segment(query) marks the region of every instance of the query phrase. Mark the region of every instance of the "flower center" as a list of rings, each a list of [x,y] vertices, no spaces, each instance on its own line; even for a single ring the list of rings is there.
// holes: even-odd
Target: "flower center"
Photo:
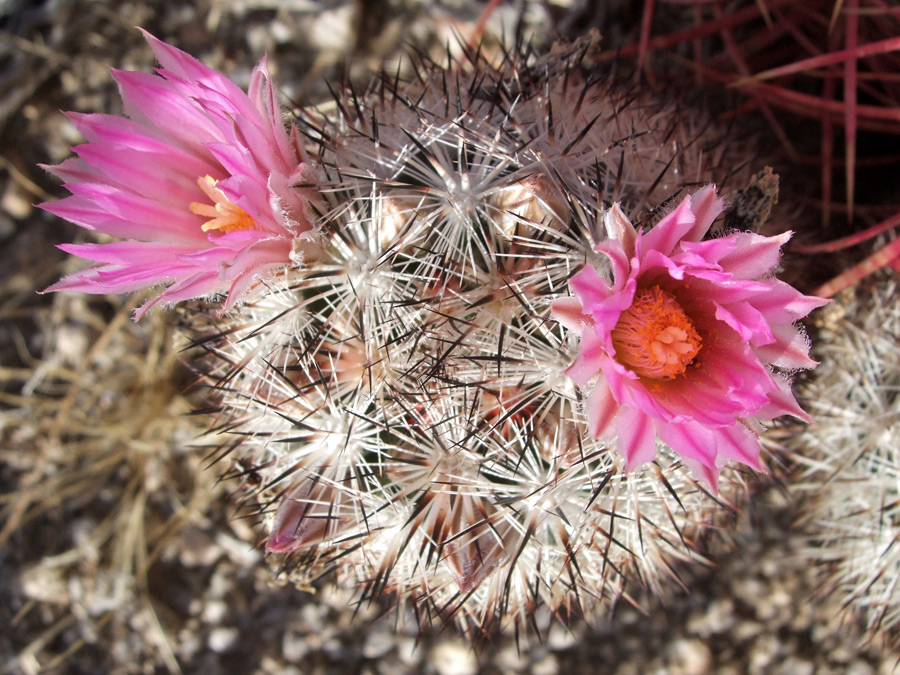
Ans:
[[[197,202],[190,202],[189,209],[195,214],[209,218],[202,226],[202,231],[217,230],[223,234],[241,230],[256,230],[260,229],[251,216],[239,206],[230,201],[222,191],[216,187],[218,181],[207,175],[198,179],[198,185],[212,202],[212,204],[205,204]]]
[[[656,286],[636,291],[632,306],[623,312],[611,335],[618,361],[635,372],[638,376],[658,379],[671,379],[685,372],[700,350],[702,341],[693,324],[674,296]]]

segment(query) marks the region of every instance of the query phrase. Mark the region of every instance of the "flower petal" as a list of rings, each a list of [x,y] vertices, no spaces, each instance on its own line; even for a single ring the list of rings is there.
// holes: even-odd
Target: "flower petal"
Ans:
[[[694,227],[697,223],[697,218],[691,208],[691,196],[687,195],[676,208],[676,209],[667,215],[648,232],[638,239],[645,256],[647,251],[655,251],[665,256],[670,256],[678,244]]]
[[[580,335],[585,326],[593,325],[593,319],[582,311],[583,307],[581,301],[574,297],[564,297],[554,300],[551,306],[551,317],[559,322],[566,328],[575,332]]]
[[[771,276],[790,233],[769,238],[746,232],[701,242],[724,206],[712,185],[684,198],[676,208],[645,234],[635,233],[613,207],[605,214],[607,230],[613,238],[594,247],[611,258],[614,283],[607,283],[589,266],[570,281],[574,297],[555,302],[553,314],[569,329],[581,330],[581,352],[567,372],[581,388],[593,385],[584,405],[590,435],[605,438],[614,428],[628,471],[655,456],[655,435],[672,448],[699,479],[716,489],[719,471],[727,460],[738,461],[762,472],[756,418],[791,415],[808,420],[791,393],[787,380],[771,369],[812,367],[804,334],[793,323],[826,301],[806,296]],[[627,365],[666,358],[666,370],[642,370],[640,375]],[[696,332],[690,345],[678,342],[688,329]],[[666,306],[650,299],[667,296]],[[593,324],[585,329],[584,315],[591,317]],[[640,292],[641,306],[632,310]]]
[[[694,227],[682,237],[682,241],[699,241],[706,235],[712,224],[724,208],[724,201],[718,196],[714,185],[708,185],[691,194],[691,208],[695,216]]]
[[[739,233],[731,236],[735,241],[734,252],[720,259],[719,264],[738,279],[757,279],[771,273],[778,265],[781,255],[781,249],[791,238],[792,232],[788,231],[776,236],[767,237],[752,233]]]
[[[622,249],[627,259],[635,256],[635,244],[637,237],[637,232],[633,225],[623,211],[618,203],[614,203],[612,207],[604,213],[604,223],[607,233],[609,239],[618,242]]]
[[[792,325],[781,325],[772,327],[775,339],[774,343],[761,346],[756,349],[758,356],[765,361],[777,367],[789,370],[808,369],[816,366],[817,362],[809,357],[810,342],[805,333]]]
[[[601,370],[602,361],[606,354],[605,342],[599,337],[593,327],[589,326],[584,329],[581,338],[581,350],[573,364],[566,369],[565,374],[570,377],[580,386],[584,386]]]
[[[613,432],[613,423],[620,408],[609,387],[602,374],[585,402],[585,409],[587,417],[589,434],[594,438],[607,440]]]
[[[657,433],[662,441],[682,457],[696,461],[712,469],[716,468],[717,445],[716,434],[714,430],[696,422],[687,422],[681,423],[657,421],[656,426]]]
[[[774,343],[775,339],[770,325],[765,316],[748,302],[738,302],[723,306],[718,303],[714,303],[716,308],[715,317],[736,331],[740,336],[742,340],[756,346]]]
[[[715,430],[717,441],[717,449],[719,454],[727,458],[744,464],[761,473],[767,473],[767,470],[760,460],[760,445],[758,437],[742,423],[738,422],[730,426]]]
[[[657,452],[655,440],[656,434],[654,428],[653,420],[638,409],[630,407],[623,407],[616,417],[614,423],[618,439],[617,444],[618,453],[626,460],[626,471],[631,472],[643,463],[654,460]]]
[[[70,115],[73,122],[89,142],[76,148],[79,158],[48,169],[64,180],[72,196],[42,207],[85,228],[130,241],[106,245],[63,246],[65,250],[98,263],[64,279],[46,290],[79,290],[85,292],[125,292],[153,285],[172,284],[136,311],[137,318],[156,304],[227,292],[224,308],[233,307],[258,280],[319,251],[312,238],[314,232],[312,200],[317,200],[315,172],[309,167],[295,128],[289,134],[282,123],[274,90],[263,62],[253,71],[249,97],[237,85],[187,54],[144,33],[161,65],[156,74],[113,71],[128,119],[107,115]],[[295,247],[295,238],[305,236],[310,240]]]

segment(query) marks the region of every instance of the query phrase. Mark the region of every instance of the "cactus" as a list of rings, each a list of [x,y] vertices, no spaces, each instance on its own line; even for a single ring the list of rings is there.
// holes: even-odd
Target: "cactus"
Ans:
[[[804,553],[821,564],[824,589],[840,598],[843,605],[865,620],[871,637],[882,637],[890,644],[896,645],[900,620],[900,595],[897,590],[897,569],[900,559],[898,516],[900,512],[900,447],[897,443],[897,428],[900,417],[900,356],[897,349],[900,325],[896,280],[888,279],[850,289],[838,296],[836,306],[819,318],[816,355],[822,362],[814,379],[804,385],[803,392],[818,423],[794,439],[798,447],[796,491],[808,497],[802,523],[807,545]]]
[[[306,114],[301,122],[322,195],[320,251],[315,260],[268,279],[263,292],[217,321],[203,303],[185,312],[185,321],[207,353],[201,366],[220,403],[216,429],[227,435],[222,451],[241,458],[233,473],[248,478],[270,532],[267,548],[276,566],[305,586],[332,572],[364,602],[385,597],[412,608],[421,622],[453,620],[474,635],[502,626],[527,629],[536,607],[545,605],[559,618],[603,613],[635,584],[658,591],[666,577],[678,578],[677,562],[704,559],[697,546],[705,529],[729,520],[745,479],[741,470],[726,468],[716,498],[662,445],[658,461],[628,475],[611,447],[588,434],[581,393],[563,373],[574,357],[577,339],[550,317],[550,303],[568,294],[567,281],[587,263],[609,269],[594,247],[602,237],[602,214],[615,202],[638,226],[689,186],[710,182],[723,149],[715,133],[692,126],[672,105],[590,72],[592,40],[560,47],[541,61],[513,52],[496,65],[478,55],[450,70],[423,60],[408,83],[385,75],[362,93],[348,87],[335,96],[337,115]]]
[[[824,301],[803,295],[772,275],[789,234],[726,233],[704,241],[725,206],[712,182],[721,167],[741,167],[741,144],[677,105],[597,73],[597,36],[556,46],[542,59],[519,47],[496,62],[472,49],[446,66],[418,59],[410,79],[384,75],[365,91],[342,87],[330,115],[307,109],[285,130],[265,61],[254,70],[247,93],[197,60],[147,34],[161,67],[155,74],[116,72],[128,120],[103,114],[72,117],[89,141],[53,171],[73,194],[45,209],[125,241],[62,247],[94,263],[47,289],[103,293],[167,286],[136,311],[136,319],[157,303],[183,303],[182,325],[204,352],[197,366],[214,394],[221,458],[231,456],[268,526],[266,551],[298,583],[306,586],[331,573],[363,603],[387,598],[414,611],[421,623],[454,620],[473,637],[501,627],[537,628],[537,607],[561,619],[601,613],[636,585],[660,592],[664,576],[678,578],[677,562],[702,558],[702,534],[730,518],[743,493],[744,476],[729,459],[761,471],[758,417],[805,416],[779,370],[811,367],[807,339],[793,323]]]

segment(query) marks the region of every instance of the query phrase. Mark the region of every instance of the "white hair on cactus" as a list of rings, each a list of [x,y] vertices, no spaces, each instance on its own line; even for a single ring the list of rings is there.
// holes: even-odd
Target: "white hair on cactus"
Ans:
[[[670,106],[590,74],[591,41],[564,47],[532,65],[518,52],[494,66],[471,54],[472,63],[449,71],[428,62],[416,64],[417,78],[403,83],[385,76],[364,93],[339,93],[335,118],[309,117],[304,128],[322,179],[321,255],[289,271],[206,333],[208,377],[221,398],[221,431],[236,434],[234,453],[262,479],[254,489],[270,531],[267,549],[296,582],[306,585],[331,572],[363,602],[390,596],[413,608],[421,621],[452,619],[474,634],[501,626],[529,627],[540,605],[562,618],[603,613],[634,584],[658,590],[682,560],[705,561],[697,543],[705,530],[730,520],[744,484],[742,472],[725,469],[717,499],[694,481],[675,455],[661,447],[658,461],[628,476],[607,443],[590,437],[577,388],[561,373],[573,360],[575,339],[549,316],[551,302],[568,294],[567,281],[587,260],[604,265],[593,247],[601,237],[604,213],[616,201],[636,224],[688,185],[712,179],[702,136]]]
[[[806,553],[822,567],[826,590],[838,594],[842,604],[864,619],[873,637],[880,636],[896,645],[900,623],[900,592],[897,572],[900,567],[900,358],[900,309],[897,280],[887,279],[875,284],[859,286],[838,296],[835,306],[820,318],[814,354],[821,362],[815,377],[802,392],[817,423],[797,439],[800,475],[795,479],[797,489],[809,497],[803,523],[809,541]]]

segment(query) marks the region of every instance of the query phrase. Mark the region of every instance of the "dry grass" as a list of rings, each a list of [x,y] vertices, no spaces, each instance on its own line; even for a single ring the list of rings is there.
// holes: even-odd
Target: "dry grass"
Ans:
[[[0,498],[0,543],[20,565],[21,603],[10,622],[17,663],[25,672],[51,668],[93,640],[121,635],[128,616],[143,615],[151,630],[147,642],[156,645],[157,662],[178,670],[148,595],[148,570],[188,524],[202,522],[214,498],[214,476],[199,470],[199,458],[189,445],[199,431],[184,414],[191,408],[181,392],[184,373],[170,327],[162,314],[139,326],[130,323],[130,308],[112,300],[88,302],[59,298],[38,315],[45,346],[40,357],[23,353],[24,368],[3,368],[5,405],[2,459],[6,466],[4,478],[17,486]]]

